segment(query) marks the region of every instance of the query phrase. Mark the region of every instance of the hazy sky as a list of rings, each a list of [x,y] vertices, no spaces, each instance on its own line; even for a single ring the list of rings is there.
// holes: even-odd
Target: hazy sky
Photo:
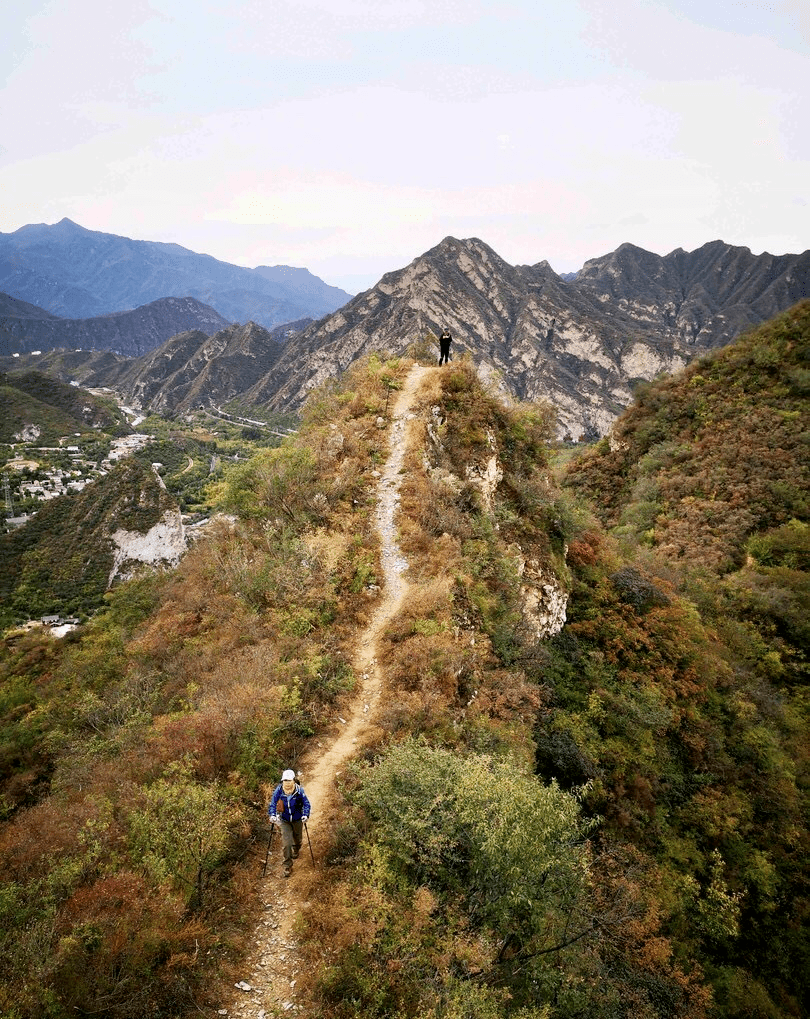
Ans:
[[[114,0],[14,0],[0,15],[0,232],[68,217],[88,228],[147,240],[170,241],[239,265],[303,265],[329,282],[355,293],[447,237],[478,236],[514,265],[547,259],[557,271],[570,271],[628,241],[662,254],[717,239],[779,254],[810,247],[810,6],[806,0],[487,0]]]

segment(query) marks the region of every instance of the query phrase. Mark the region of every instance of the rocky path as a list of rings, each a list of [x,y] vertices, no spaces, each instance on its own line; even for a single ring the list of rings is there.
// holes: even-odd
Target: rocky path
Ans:
[[[408,443],[408,424],[413,418],[412,405],[423,378],[431,369],[413,366],[393,406],[389,440],[389,456],[379,478],[376,521],[380,536],[384,582],[380,601],[369,624],[359,637],[353,664],[361,683],[350,709],[337,720],[341,730],[333,741],[322,740],[299,765],[299,773],[313,808],[309,827],[315,863],[314,869],[306,840],[290,880],[282,878],[279,836],[273,838],[273,852],[260,890],[264,914],[255,930],[253,950],[245,964],[245,977],[236,984],[230,1007],[221,1009],[219,1015],[248,1019],[271,1019],[283,1015],[305,1014],[306,1009],[297,992],[299,976],[294,929],[296,920],[309,908],[309,896],[317,891],[319,859],[318,832],[319,820],[328,815],[334,796],[335,777],[369,731],[383,691],[383,679],[377,664],[377,642],[383,627],[396,615],[408,585],[403,575],[408,566],[397,545],[395,519],[400,497],[401,472]]]

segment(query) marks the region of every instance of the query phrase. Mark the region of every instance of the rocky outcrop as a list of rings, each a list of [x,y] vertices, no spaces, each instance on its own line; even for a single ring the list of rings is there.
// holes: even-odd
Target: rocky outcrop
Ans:
[[[535,558],[527,558],[523,549],[515,543],[511,549],[520,583],[520,601],[522,618],[527,635],[535,641],[547,638],[559,632],[565,625],[568,595],[558,577]],[[471,484],[478,490],[483,510],[490,514],[494,511],[496,493],[504,474],[496,439],[490,431],[486,434],[490,454],[479,461],[465,465],[463,479],[446,466],[445,448],[441,438],[443,420],[440,408],[433,405],[426,427],[427,443],[423,460],[423,468],[433,480],[457,493],[461,492],[465,484]]]
[[[173,566],[177,564],[185,551],[187,545],[184,527],[179,509],[166,509],[160,520],[144,533],[118,528],[110,536],[114,546],[113,557],[113,565],[108,582],[108,588],[116,580],[129,579],[137,566],[147,564],[151,566]]]
[[[521,579],[520,593],[523,622],[531,635],[535,640],[547,638],[560,632],[566,621],[568,594],[562,587],[556,576],[542,569],[536,559],[525,560],[521,549],[515,549],[515,558],[518,574]]]

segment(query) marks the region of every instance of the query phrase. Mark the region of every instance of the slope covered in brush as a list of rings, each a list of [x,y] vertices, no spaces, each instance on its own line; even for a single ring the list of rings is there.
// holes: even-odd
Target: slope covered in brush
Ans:
[[[93,429],[116,436],[125,435],[132,431],[125,416],[111,400],[102,398],[37,372],[12,372],[0,376],[0,441],[10,443],[21,440],[26,433],[36,437],[42,445],[57,443],[60,437]]]
[[[570,477],[580,490],[587,491],[603,521],[635,539],[656,547],[671,557],[690,559],[722,574],[744,562],[746,540],[753,534],[808,518],[810,475],[807,416],[810,387],[810,302],[805,301],[729,346],[692,363],[678,376],[646,385],[636,393],[635,402],[591,455],[572,465]]]
[[[810,609],[808,500],[807,401],[810,306],[805,303],[675,377],[647,386],[595,452],[569,465],[568,489],[585,495],[612,532],[583,535],[570,544],[569,560],[575,576],[566,631],[550,642],[547,680],[554,691],[550,721],[537,735],[540,768],[574,782],[593,781],[592,801],[614,830],[623,830],[661,866],[661,901],[670,903],[669,926],[680,949],[701,960],[712,987],[717,1016],[798,1016],[807,1010],[807,857],[808,728],[805,697]],[[688,884],[701,881],[709,897],[689,908]],[[705,909],[718,907],[711,923]]]
[[[336,700],[355,684],[349,658],[353,635],[369,605],[378,567],[373,529],[373,472],[386,436],[376,424],[388,394],[384,364],[376,362],[315,408],[302,437],[240,465],[220,493],[232,516],[189,552],[177,569],[121,584],[89,625],[60,642],[38,633],[8,632],[0,650],[0,1012],[30,1017],[66,1016],[85,1009],[120,1018],[198,1013],[199,1001],[216,1011],[254,917],[255,838],[263,835],[264,786],[333,718]],[[89,548],[68,556],[69,564],[93,563]]]
[[[548,448],[554,420],[546,406],[503,406],[463,360],[446,369],[427,369],[403,424],[398,546],[407,561],[405,594],[376,637],[374,653],[384,680],[352,766],[331,777],[315,852],[321,863],[301,892],[298,999],[308,1015],[325,1019],[443,1019],[472,1015],[490,1019],[744,1019],[793,1019],[806,1011],[807,730],[798,659],[773,621],[774,604],[751,601],[799,565],[770,534],[745,569],[721,578],[609,534],[579,493],[557,489]],[[123,585],[88,629],[64,645],[21,634],[8,636],[0,653],[0,742],[5,820],[0,831],[0,1004],[38,1019],[98,1010],[121,1019],[220,1011],[258,914],[255,885],[264,853],[264,805],[282,766],[327,752],[353,705],[355,650],[385,592],[376,517],[387,460],[389,399],[412,365],[371,356],[312,394],[299,435],[239,466],[220,490],[230,517],[168,574]]]

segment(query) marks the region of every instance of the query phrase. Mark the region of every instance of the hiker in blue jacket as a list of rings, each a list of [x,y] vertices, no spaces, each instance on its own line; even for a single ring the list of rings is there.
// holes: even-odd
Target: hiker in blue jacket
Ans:
[[[298,858],[302,843],[303,825],[308,821],[311,809],[310,803],[302,786],[296,782],[294,770],[288,769],[283,772],[281,783],[275,789],[268,807],[270,822],[279,826],[281,832],[283,848],[284,876],[289,877],[291,873],[294,859]]]

